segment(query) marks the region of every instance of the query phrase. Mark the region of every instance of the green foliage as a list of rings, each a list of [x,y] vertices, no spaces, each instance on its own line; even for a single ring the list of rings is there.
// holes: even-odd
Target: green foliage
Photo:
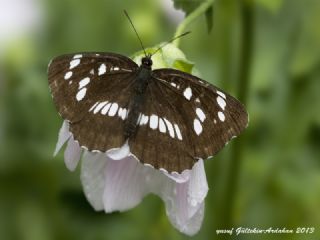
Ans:
[[[205,14],[207,24],[207,28],[209,34],[210,33],[212,29],[213,25],[213,23],[214,9],[211,5],[211,7],[209,7]]]
[[[273,13],[277,13],[275,12],[279,11],[283,4],[283,0],[247,0],[251,2],[261,6]]]
[[[175,231],[166,218],[163,203],[154,196],[149,196],[137,207],[127,212],[110,214],[95,212],[85,199],[80,182],[79,169],[71,174],[64,166],[62,152],[54,159],[52,155],[62,120],[57,113],[49,93],[46,70],[49,60],[54,56],[69,52],[88,51],[106,51],[117,52],[128,56],[140,49],[139,43],[122,13],[122,9],[128,10],[146,46],[155,46],[146,50],[151,53],[159,46],[159,42],[170,39],[176,25],[166,18],[156,1],[141,1],[139,5],[133,1],[90,1],[42,1],[43,13],[42,25],[38,28],[27,29],[13,40],[0,54],[0,239],[11,240],[75,239],[80,240],[99,239],[190,239]],[[239,239],[281,239],[299,240],[320,239],[320,162],[320,76],[319,65],[320,57],[319,0],[300,1],[247,0],[255,3],[253,22],[254,30],[249,37],[254,39],[252,46],[253,56],[249,71],[249,89],[246,106],[250,117],[249,127],[244,134],[230,143],[216,156],[205,164],[210,189],[206,202],[206,213],[202,230],[193,239],[219,239],[215,232],[225,219],[226,213],[221,211],[221,207],[227,200],[224,194],[231,160],[238,160],[238,156],[231,155],[235,143],[241,143],[242,160],[236,180],[237,190],[232,200],[234,207],[231,215],[232,227],[247,227],[273,228],[317,227],[315,234],[261,235],[240,235]],[[210,35],[203,31],[204,21],[195,21],[190,27],[193,33],[182,39],[178,49],[170,44],[153,57],[157,67],[173,67],[198,75],[196,68],[201,72],[202,78],[220,87],[236,96],[242,83],[239,79],[243,30],[241,1],[220,0],[215,2],[214,26]],[[142,55],[141,51],[133,56],[137,62]],[[224,234],[220,239],[227,239]]]
[[[175,60],[173,64],[173,68],[178,69],[185,72],[190,73],[192,73],[192,69],[194,66],[194,64],[189,61],[180,59],[176,59],[178,60]]]
[[[184,11],[187,15],[189,14],[196,9],[198,6],[206,0],[173,0],[174,4],[174,6],[176,9],[180,9]]]
[[[209,1],[207,0],[173,0],[174,4],[174,7],[183,11],[188,15],[205,2]],[[208,32],[209,32],[212,30],[213,24],[213,6],[212,6],[208,8],[205,13],[206,20]]]
[[[152,57],[153,61],[153,69],[166,68],[172,68],[176,69],[192,74],[197,74],[197,70],[193,68],[195,64],[188,60],[183,52],[173,44],[168,44],[162,48]],[[135,53],[132,58],[138,64],[140,64],[142,59],[145,55],[143,51],[138,51],[140,52]],[[163,43],[154,47],[145,49],[147,54],[151,54],[155,52],[158,48],[164,44],[165,43]]]

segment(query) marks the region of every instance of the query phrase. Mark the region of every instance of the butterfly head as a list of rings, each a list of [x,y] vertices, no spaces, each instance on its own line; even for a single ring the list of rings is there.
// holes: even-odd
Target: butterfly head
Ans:
[[[151,55],[148,55],[142,58],[142,67],[146,68],[151,69],[151,67],[153,63],[151,59]]]

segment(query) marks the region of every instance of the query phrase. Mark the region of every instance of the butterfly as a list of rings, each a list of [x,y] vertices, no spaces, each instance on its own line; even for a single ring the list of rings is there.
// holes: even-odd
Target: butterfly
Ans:
[[[101,52],[84,52],[59,56],[51,61],[48,68],[48,77],[50,90],[57,110],[63,119],[69,122],[70,130],[75,140],[79,142],[80,146],[90,151],[106,152],[111,149],[119,148],[127,143],[130,148],[130,152],[141,162],[166,171],[180,173],[187,169],[191,169],[198,160],[210,158],[220,150],[234,137],[239,135],[246,127],[248,123],[248,115],[243,105],[237,100],[217,87],[195,76],[175,69],[167,68],[152,70],[152,54],[145,54],[139,66],[129,58],[120,54]]]

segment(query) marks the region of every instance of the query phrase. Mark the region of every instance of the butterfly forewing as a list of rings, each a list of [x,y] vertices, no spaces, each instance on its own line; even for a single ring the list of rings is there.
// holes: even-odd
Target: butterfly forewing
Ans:
[[[93,103],[103,99],[107,96],[112,99],[119,97],[124,97],[117,94],[119,85],[129,86],[133,79],[133,75],[138,67],[132,60],[122,55],[111,53],[79,53],[77,54],[70,54],[57,57],[49,64],[48,72],[49,84],[53,98],[58,111],[63,118],[71,122],[78,122],[88,111]]]
[[[136,69],[139,67],[130,59],[121,55],[110,53],[78,53],[80,54],[64,55],[56,58],[50,63],[48,72],[50,89],[56,106],[61,116],[70,122],[70,130],[80,145],[90,150],[98,150],[103,152],[111,148],[118,147],[124,142],[123,133],[123,129],[124,121],[127,116],[127,109],[132,93]]]

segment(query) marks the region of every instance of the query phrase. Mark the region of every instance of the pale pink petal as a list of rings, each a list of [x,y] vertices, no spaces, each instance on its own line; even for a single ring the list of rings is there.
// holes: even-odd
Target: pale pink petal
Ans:
[[[90,153],[84,155],[82,167],[81,176],[82,182],[87,199],[96,210],[100,210],[104,209],[107,212],[120,211],[124,211],[134,207],[139,204],[144,196],[149,193],[153,193],[161,197],[165,203],[167,215],[174,227],[180,231],[188,235],[193,235],[197,233],[201,226],[204,214],[204,202],[208,189],[206,178],[204,170],[203,161],[200,159],[188,173],[187,180],[183,181],[177,181],[177,176],[171,177],[164,173],[149,166],[144,165],[138,162],[132,155],[120,160],[113,160],[105,154],[99,153],[94,154]]]
[[[130,153],[130,149],[127,141],[121,148],[117,148],[108,150],[107,153],[108,157],[112,158],[114,160],[121,160],[127,157]]]
[[[106,212],[120,211],[124,211],[134,207],[141,202],[142,198],[146,195],[147,191],[147,187],[146,182],[144,171],[144,166],[131,156],[123,159],[119,161],[108,159],[107,164],[105,171],[105,186],[103,196],[104,208]]]
[[[179,230],[179,231],[191,236],[195,234],[200,230],[202,223],[204,212],[203,210],[204,206],[204,202],[202,202],[198,205],[191,205],[188,198],[188,183],[183,183],[181,184],[176,184],[175,193],[173,197],[166,196],[166,212],[169,219],[173,226]],[[194,213],[191,215],[190,213]]]
[[[189,217],[192,217],[195,212],[196,210],[197,212],[198,207],[204,200],[208,192],[208,186],[205,171],[204,164],[202,159],[200,159],[194,166],[191,172],[188,190],[188,200],[191,206],[195,206],[195,208],[190,208],[189,215]]]
[[[182,183],[188,181],[190,177],[190,172],[192,171],[188,169],[186,170],[185,170],[181,173],[174,172],[170,173],[169,173],[165,171],[164,170],[164,174],[168,176],[168,177],[172,179],[176,182],[178,183]]]
[[[194,235],[200,229],[203,217],[203,211],[199,211],[204,205],[204,200],[208,190],[206,178],[202,160],[199,160],[194,166],[190,172],[190,178],[188,182],[178,183],[164,175],[154,174],[152,181],[158,184],[153,183],[153,187],[157,187],[155,188],[149,189],[162,198],[166,205],[166,212],[172,224],[180,231],[190,235]]]
[[[71,171],[74,171],[80,159],[81,155],[81,149],[78,142],[76,141],[74,141],[73,137],[71,137],[68,142],[67,145],[64,155],[65,164],[67,168]]]
[[[200,229],[204,218],[204,208],[205,204],[203,201],[199,206],[198,210],[195,213],[188,221],[186,221],[184,226],[178,227],[176,228],[179,230],[183,233],[188,234],[186,235],[192,236],[196,234]]]
[[[104,209],[103,200],[103,194],[105,183],[105,171],[107,163],[107,159],[105,154],[99,153],[91,153],[86,151],[83,156],[81,168],[81,180],[85,195],[87,199],[96,211],[102,210]]]
[[[60,129],[58,137],[58,139],[55,150],[53,155],[56,156],[59,151],[68,139],[70,138],[71,134],[69,131],[69,123],[66,121],[64,121],[61,128]]]

